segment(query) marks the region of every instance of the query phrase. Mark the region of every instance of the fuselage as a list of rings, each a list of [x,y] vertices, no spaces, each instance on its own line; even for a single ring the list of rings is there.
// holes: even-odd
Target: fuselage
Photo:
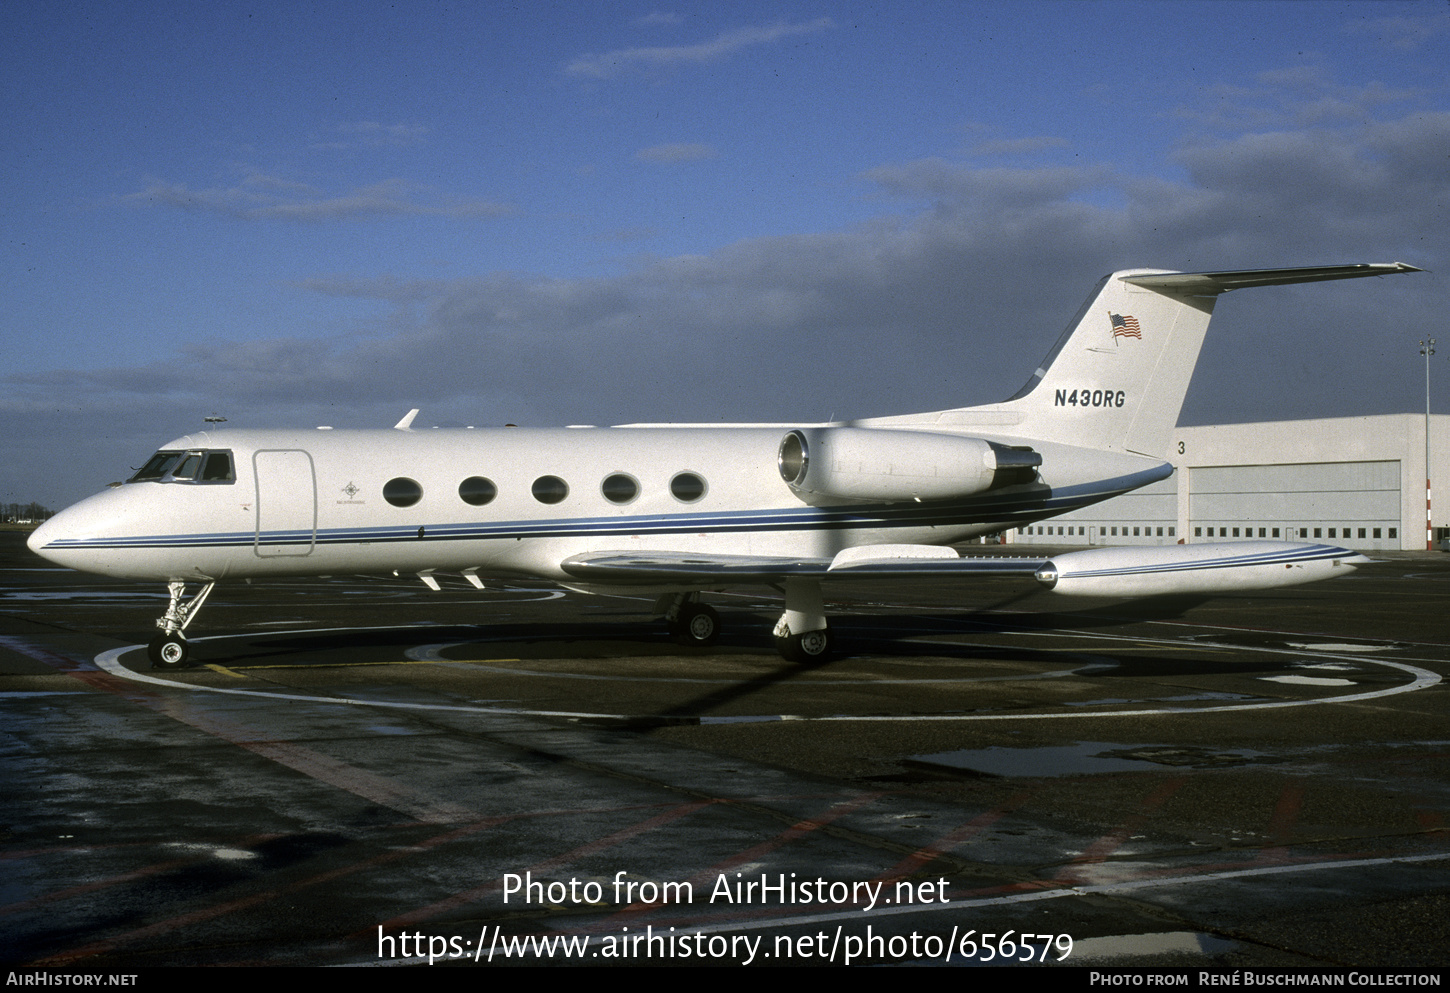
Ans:
[[[844,548],[881,543],[945,544],[1041,519],[1121,494],[1167,476],[1173,467],[1157,459],[1032,441],[1043,460],[1037,479],[953,500],[806,502],[785,483],[776,459],[788,425],[535,429],[209,431],[167,443],[139,477],[110,487],[55,516],[33,534],[30,546],[44,557],[79,570],[137,579],[215,581],[276,575],[458,572],[567,581],[559,563],[573,554],[606,550],[695,552],[704,555],[830,557]]]

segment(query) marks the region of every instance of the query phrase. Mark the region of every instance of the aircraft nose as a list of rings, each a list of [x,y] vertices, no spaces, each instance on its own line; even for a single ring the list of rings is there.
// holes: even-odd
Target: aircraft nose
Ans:
[[[93,536],[97,533],[97,516],[91,504],[95,497],[64,510],[51,517],[32,532],[27,540],[27,545],[34,553],[54,563],[70,568],[78,568],[75,558],[77,552],[76,541]]]
[[[62,534],[58,521],[62,515],[57,515],[44,522],[30,534],[27,540],[27,545],[31,551],[45,558],[50,558],[43,549],[50,542]]]

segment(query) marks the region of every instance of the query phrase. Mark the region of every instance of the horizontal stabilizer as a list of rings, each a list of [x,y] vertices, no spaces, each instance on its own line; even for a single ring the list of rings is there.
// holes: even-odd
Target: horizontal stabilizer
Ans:
[[[1211,295],[1241,288],[1301,283],[1424,271],[1406,263],[1392,263],[1347,265],[1189,273],[1180,272],[1123,276],[1122,281],[1157,290],[1200,295]]]

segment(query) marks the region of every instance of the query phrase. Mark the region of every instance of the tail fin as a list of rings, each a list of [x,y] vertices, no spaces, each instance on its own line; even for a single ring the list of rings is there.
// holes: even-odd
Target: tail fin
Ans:
[[[1142,269],[1120,271],[1105,277],[1028,383],[1006,402],[985,409],[1013,415],[1014,433],[1093,448],[1135,452],[1165,458],[1217,296],[1232,289],[1421,271],[1402,262],[1286,269],[1185,273]]]

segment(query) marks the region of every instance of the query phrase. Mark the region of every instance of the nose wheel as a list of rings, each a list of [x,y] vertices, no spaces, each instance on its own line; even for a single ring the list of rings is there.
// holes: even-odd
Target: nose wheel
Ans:
[[[148,645],[148,656],[154,668],[164,670],[175,670],[185,667],[189,654],[189,647],[185,637],[178,632],[174,634],[158,634]]]
[[[148,645],[148,656],[154,669],[173,670],[185,667],[189,656],[189,648],[184,632],[214,587],[214,582],[206,582],[190,601],[184,602],[185,583],[177,581],[168,584],[170,599],[167,611],[156,623],[161,632]]]

